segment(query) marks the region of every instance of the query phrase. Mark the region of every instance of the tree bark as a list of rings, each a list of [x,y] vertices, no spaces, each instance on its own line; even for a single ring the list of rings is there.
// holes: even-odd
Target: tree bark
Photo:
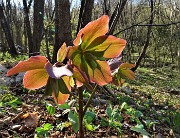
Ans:
[[[66,46],[72,46],[72,37],[71,24],[70,20],[71,22],[70,9],[70,5],[69,0],[55,0],[55,43],[54,47],[53,56],[52,62],[55,63],[57,58],[57,53],[59,49],[64,42],[68,45]],[[66,62],[65,60],[64,62]]]
[[[82,17],[82,23],[81,28],[85,27],[92,19],[91,20],[92,16],[92,12],[94,5],[94,0],[86,0],[85,3],[84,11]]]
[[[94,0],[82,0],[81,2],[81,6],[79,16],[78,25],[76,34],[77,33],[78,33],[80,29],[86,26],[91,20],[93,7],[94,7]]]
[[[143,58],[145,57],[146,51],[149,45],[151,36],[151,30],[152,26],[151,26],[153,23],[154,15],[153,11],[154,13],[154,4],[153,0],[151,0],[150,3],[151,10],[151,14],[149,22],[150,26],[148,26],[147,31],[147,36],[145,44],[139,57],[137,60],[136,64],[134,68],[132,68],[132,71],[135,71],[139,66]]]
[[[117,24],[119,18],[126,4],[127,0],[122,0],[121,3],[118,3],[115,9],[109,22],[109,32],[107,33],[108,35],[112,35],[114,31]]]
[[[33,26],[33,44],[32,53],[33,51],[32,55],[34,56],[35,55],[39,55],[40,53],[40,47],[43,35],[43,31],[44,25],[43,26],[44,10],[44,2],[46,1],[42,0],[34,0],[34,13],[33,17],[34,15],[33,19],[34,17],[33,23],[34,21]]]
[[[178,65],[178,69],[180,73],[180,48],[178,48],[177,58],[179,59],[177,61]]]
[[[23,0],[24,10],[24,18],[26,26],[26,32],[28,40],[29,55],[29,58],[33,53],[33,45],[32,34],[31,27],[29,19],[29,8],[31,4],[32,1],[31,0],[28,6],[26,0]]]
[[[15,47],[13,39],[11,34],[9,25],[7,23],[4,13],[2,5],[0,3],[0,19],[1,25],[5,34],[6,40],[8,44],[9,48],[9,53],[13,56],[17,56],[18,54]]]

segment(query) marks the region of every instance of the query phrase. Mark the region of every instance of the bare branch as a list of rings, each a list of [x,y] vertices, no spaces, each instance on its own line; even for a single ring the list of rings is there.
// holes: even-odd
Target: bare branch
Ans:
[[[114,36],[116,36],[121,33],[127,30],[137,26],[163,26],[167,27],[165,26],[175,25],[180,23],[180,21],[176,22],[173,22],[165,24],[142,24],[138,23],[134,25],[131,26],[119,31],[118,33],[114,34]],[[144,22],[144,21],[143,20],[143,22]]]

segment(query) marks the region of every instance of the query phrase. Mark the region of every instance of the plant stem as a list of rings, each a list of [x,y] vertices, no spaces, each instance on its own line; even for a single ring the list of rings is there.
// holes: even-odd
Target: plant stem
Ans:
[[[92,91],[91,95],[88,100],[84,108],[83,115],[84,116],[85,112],[86,114],[87,109],[89,106],[95,93],[97,89],[97,85],[98,87],[97,83]]]
[[[83,115],[84,117],[83,110],[83,91],[81,87],[78,89],[79,95],[79,113],[78,111],[79,115],[79,138],[84,138],[83,122]]]

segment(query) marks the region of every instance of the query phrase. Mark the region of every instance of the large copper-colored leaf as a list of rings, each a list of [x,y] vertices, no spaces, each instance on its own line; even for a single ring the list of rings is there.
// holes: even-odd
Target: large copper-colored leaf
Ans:
[[[99,63],[99,68],[97,68],[94,70],[94,74],[95,75],[91,76],[93,74],[90,74],[90,79],[92,76],[92,80],[97,83],[97,84],[101,86],[104,85],[105,85],[111,82],[112,80],[112,78],[110,68],[106,61],[98,61],[97,59],[98,65]]]
[[[58,51],[57,56],[57,61],[61,63],[62,63],[64,59],[65,59],[67,54],[67,50],[66,43],[63,43],[63,44]]]
[[[90,67],[88,63],[85,60],[81,63],[83,63],[82,65],[86,74],[88,74],[91,81],[91,82],[95,82],[99,85],[102,86],[106,84],[107,84],[112,81],[112,78],[110,68],[106,61],[100,61],[98,60],[96,61],[98,65],[97,64],[97,68],[93,69]]]
[[[74,56],[76,53],[79,47],[80,46],[69,46],[67,52],[68,50],[67,57],[70,59],[74,58]]]
[[[60,66],[62,67],[51,66],[53,65],[49,62],[47,62],[45,66],[46,70],[50,77],[57,79],[61,78],[63,76],[72,76],[73,75],[73,71],[70,65]]]
[[[58,88],[59,91],[57,92],[53,91],[52,96],[53,96],[55,101],[57,102],[55,103],[61,104],[65,103],[68,98],[69,98],[69,94],[62,94],[65,92],[62,90],[68,89],[70,93],[71,89],[70,82],[69,83],[70,79],[70,78],[66,76],[65,76],[61,78],[63,80],[63,84],[62,81],[59,83],[57,84],[59,85]]]
[[[73,72],[73,77],[76,79],[80,82],[84,83],[88,83],[89,81],[88,77],[86,76],[85,72],[82,71],[79,67],[75,66],[74,66],[73,70],[74,74]],[[77,83],[79,84],[81,83]],[[79,86],[80,86],[81,85],[79,85]]]
[[[47,83],[48,78],[49,76],[46,71],[45,69],[37,69],[35,70],[27,71],[24,76],[23,81],[24,87],[28,89],[34,90],[42,87],[46,85]]]
[[[135,65],[135,64],[126,63],[122,63],[120,66],[121,69],[130,69],[136,66]]]
[[[124,79],[126,78],[131,79],[135,79],[135,75],[133,71],[130,69],[132,68],[136,65],[133,64],[125,63],[122,63],[119,67],[118,72],[113,75],[113,79],[112,83],[116,85],[122,85],[123,84],[125,80]]]
[[[124,48],[126,44],[126,41],[122,39],[114,37],[115,36],[107,36],[106,35],[98,37],[87,47],[86,51],[90,51],[92,54],[96,55],[97,52],[104,52],[103,57],[106,58],[114,58],[120,55]]]
[[[135,79],[135,74],[132,70],[128,69],[125,69],[121,71],[122,74],[128,78],[132,80]]]
[[[53,91],[52,96],[53,96],[56,103],[59,104],[64,104],[67,100],[69,98],[69,94],[63,94],[60,92],[58,93],[58,97],[56,97],[54,92]]]
[[[82,38],[81,48],[83,48],[83,49],[87,46],[97,37],[102,36],[100,35],[105,35],[108,31],[108,27],[109,17],[106,15],[101,16],[99,19],[98,19],[87,24],[84,28],[80,30],[78,34],[76,39],[74,41],[74,45],[76,46],[80,44]]]
[[[136,64],[122,63],[119,68],[120,73],[126,77],[133,80],[134,78],[135,80],[135,73],[131,70],[130,69],[136,66],[134,65]]]
[[[7,76],[8,76],[21,72],[23,72],[36,69],[43,69],[45,64],[46,64],[47,60],[48,61],[46,57],[42,56],[34,56],[30,57],[28,60],[24,61],[21,61],[14,67],[7,72]]]

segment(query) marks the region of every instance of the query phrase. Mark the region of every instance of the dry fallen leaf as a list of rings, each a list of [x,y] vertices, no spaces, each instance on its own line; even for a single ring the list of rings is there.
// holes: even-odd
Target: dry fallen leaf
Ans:
[[[34,113],[27,113],[21,116],[21,117],[23,120],[22,121],[26,127],[31,128],[36,128],[38,124],[38,113],[36,112],[32,112]]]

